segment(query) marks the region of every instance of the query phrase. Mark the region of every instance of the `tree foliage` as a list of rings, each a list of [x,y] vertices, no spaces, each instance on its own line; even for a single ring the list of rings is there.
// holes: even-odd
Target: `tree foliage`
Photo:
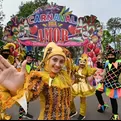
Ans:
[[[115,48],[118,49],[120,49],[121,45],[120,47],[121,41],[120,35],[121,29],[121,18],[119,17],[115,17],[117,18],[110,18],[107,23],[107,28],[111,34],[112,42],[113,43]]]
[[[121,18],[117,17],[115,18],[110,18],[107,23],[107,28],[108,30],[113,32],[116,31],[116,32],[120,30],[121,28]]]
[[[111,43],[112,41],[112,37],[109,31],[108,30],[104,30],[103,32],[103,36],[102,43],[101,41],[104,51],[105,51],[107,45]]]
[[[39,7],[41,7],[47,4],[47,0],[36,0],[33,2],[34,1],[30,1],[25,3],[21,2],[21,5],[19,7],[19,11],[17,15],[19,17],[27,17],[32,14],[35,10],[36,9]]]
[[[2,4],[3,0],[0,0],[0,40],[2,40],[3,34],[3,24],[2,23],[5,17],[5,15],[2,8]]]
[[[2,4],[3,0],[0,0],[0,24],[4,19],[5,15],[2,9]]]

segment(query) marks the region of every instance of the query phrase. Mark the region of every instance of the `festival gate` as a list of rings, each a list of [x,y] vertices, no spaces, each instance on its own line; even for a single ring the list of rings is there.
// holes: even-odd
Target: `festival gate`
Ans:
[[[52,3],[47,5],[43,8],[39,8],[34,11],[33,14],[24,19],[20,17],[20,19],[15,16],[11,18],[11,21],[9,21],[5,29],[3,40],[6,41],[11,42],[18,42],[30,48],[31,50],[31,47],[45,47],[48,43],[52,41],[61,46],[66,47],[71,47],[72,52],[77,58],[80,54],[84,52],[88,54],[88,55],[95,64],[96,60],[96,55],[98,55],[102,49],[101,46],[101,41],[103,32],[102,27],[99,21],[96,16],[93,15],[81,17],[78,18],[77,16],[72,14],[72,11],[64,6],[60,6]],[[83,48],[83,52],[82,51]]]

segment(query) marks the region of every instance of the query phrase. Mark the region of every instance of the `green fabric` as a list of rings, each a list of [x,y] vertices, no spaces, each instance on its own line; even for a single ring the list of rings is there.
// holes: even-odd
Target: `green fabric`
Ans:
[[[32,69],[32,64],[28,65],[27,63],[26,65],[26,69],[27,73],[31,73],[29,72],[33,69],[34,69],[38,68],[35,66],[34,65]]]
[[[26,69],[27,73],[30,73],[31,69],[31,65],[27,65],[26,63]]]
[[[121,62],[121,59],[120,59],[115,62]]]

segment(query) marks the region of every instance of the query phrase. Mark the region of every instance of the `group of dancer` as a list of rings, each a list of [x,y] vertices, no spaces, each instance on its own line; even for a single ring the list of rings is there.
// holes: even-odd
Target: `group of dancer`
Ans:
[[[29,62],[27,62],[27,57],[20,65],[20,70],[18,71],[17,67],[10,64],[5,56],[0,56],[0,114],[0,118],[6,120],[10,120],[11,117],[6,114],[5,110],[12,107],[14,104],[18,104],[18,100],[19,100],[25,96],[29,106],[29,102],[40,98],[40,103],[41,107],[39,116],[37,120],[70,120],[70,118],[77,114],[74,102],[74,98],[78,96],[80,97],[80,110],[78,120],[83,120],[86,116],[86,106],[87,108],[86,99],[89,96],[96,95],[98,100],[99,104],[97,111],[103,113],[108,106],[107,105],[103,99],[101,94],[104,92],[110,98],[112,109],[112,115],[110,120],[119,120],[118,107],[117,98],[121,97],[121,85],[119,81],[119,77],[121,70],[121,60],[116,60],[116,51],[110,47],[106,55],[107,59],[104,64],[99,56],[99,58],[97,61],[97,67],[92,67],[88,65],[88,57],[85,53],[80,56],[79,61],[79,65],[74,64],[70,55],[69,51],[61,47],[57,46],[54,42],[50,42],[45,48],[43,58],[40,64],[41,66],[39,70]],[[22,116],[26,113],[19,103],[20,108],[20,112],[19,120],[22,120]],[[90,80],[94,82],[94,79],[99,81],[96,81],[96,86],[91,85]],[[32,55],[29,52],[28,57],[31,60]],[[101,73],[97,72],[101,69]]]

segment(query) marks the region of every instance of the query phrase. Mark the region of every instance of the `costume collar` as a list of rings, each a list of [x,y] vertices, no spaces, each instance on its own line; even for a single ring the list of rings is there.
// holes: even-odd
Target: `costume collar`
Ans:
[[[106,62],[105,68],[107,65],[110,71],[111,68],[113,64],[116,69],[118,68],[118,63],[121,62],[121,60],[116,60],[115,62],[111,63],[110,64],[108,59]]]

